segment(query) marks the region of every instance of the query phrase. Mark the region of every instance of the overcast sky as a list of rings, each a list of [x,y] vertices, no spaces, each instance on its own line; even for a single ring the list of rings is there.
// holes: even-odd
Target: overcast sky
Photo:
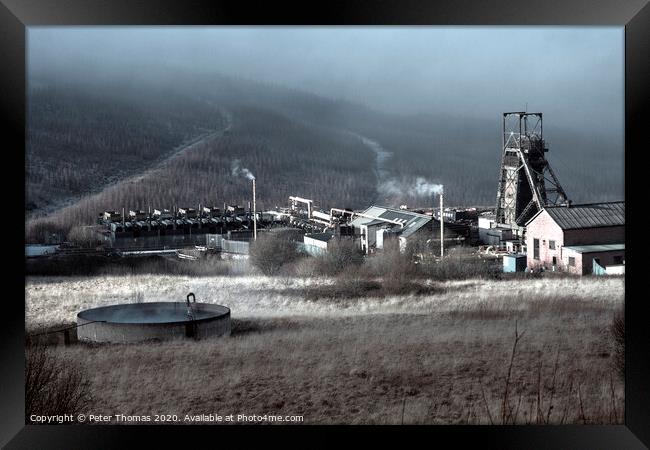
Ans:
[[[152,77],[174,67],[196,72],[211,71],[285,85],[330,97],[355,101],[379,110],[402,113],[437,113],[446,111],[454,115],[493,118],[504,111],[528,109],[545,112],[545,121],[561,122],[570,128],[593,129],[622,139],[624,119],[624,27],[244,27],[29,27],[28,32],[28,73],[79,71],[99,71],[110,76],[128,77],[145,67]]]

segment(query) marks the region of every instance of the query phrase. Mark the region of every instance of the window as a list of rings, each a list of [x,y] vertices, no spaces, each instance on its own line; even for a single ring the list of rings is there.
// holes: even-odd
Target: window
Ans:
[[[575,267],[575,257],[569,257],[568,260],[568,265],[571,267]]]
[[[619,265],[623,263],[623,257],[621,256],[614,256],[614,264]]]
[[[539,239],[534,239],[533,242],[533,258],[537,260],[539,260]]]
[[[549,240],[549,249],[551,250],[555,250],[555,241],[553,240]]]

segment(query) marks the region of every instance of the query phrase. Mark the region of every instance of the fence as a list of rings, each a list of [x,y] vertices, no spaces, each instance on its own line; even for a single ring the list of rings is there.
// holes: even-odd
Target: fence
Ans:
[[[221,251],[230,253],[243,254],[249,254],[250,243],[245,241],[239,241],[223,239],[221,241]]]
[[[199,246],[204,246],[211,250],[242,254],[249,254],[249,242],[245,240],[237,240],[227,239],[221,234],[196,234],[194,235],[178,235],[115,239],[113,243],[113,248],[125,251],[134,251],[138,250],[143,251],[154,249],[178,249]]]

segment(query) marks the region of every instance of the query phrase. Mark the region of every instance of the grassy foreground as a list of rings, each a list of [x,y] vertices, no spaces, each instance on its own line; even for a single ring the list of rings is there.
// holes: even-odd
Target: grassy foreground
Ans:
[[[230,338],[146,344],[56,347],[55,354],[81,363],[89,377],[91,394],[82,408],[87,414],[245,414],[304,415],[304,423],[381,424],[418,423],[432,424],[569,423],[623,423],[624,385],[614,368],[615,350],[609,327],[623,304],[624,282],[622,278],[579,278],[451,281],[437,284],[427,294],[340,299],[302,295],[332,280],[271,277],[219,277],[137,276],[108,278],[35,278],[26,280],[26,326],[28,331],[71,322],[80,309],[117,302],[179,300],[191,289],[198,300],[224,304],[232,308],[233,334]]]

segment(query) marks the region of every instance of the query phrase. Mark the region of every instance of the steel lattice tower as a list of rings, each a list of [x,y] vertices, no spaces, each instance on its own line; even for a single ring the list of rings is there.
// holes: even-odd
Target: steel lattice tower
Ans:
[[[567,197],[558,180],[545,157],[548,149],[543,138],[543,130],[542,113],[514,112],[503,113],[503,125],[502,158],[499,187],[497,193],[496,223],[521,226],[538,211],[545,206],[558,205],[567,202]]]

